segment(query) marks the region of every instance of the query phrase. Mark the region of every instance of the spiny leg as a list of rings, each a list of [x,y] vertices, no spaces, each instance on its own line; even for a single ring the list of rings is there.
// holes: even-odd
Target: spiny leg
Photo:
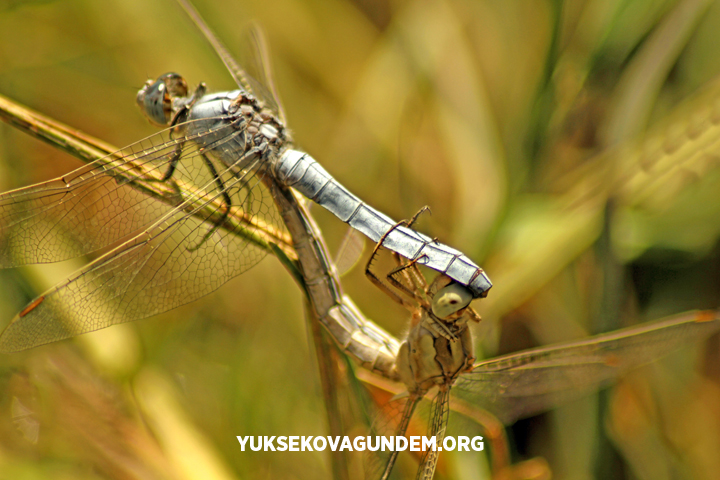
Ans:
[[[213,226],[203,237],[197,245],[188,248],[189,251],[196,251],[217,231],[221,228],[229,216],[232,206],[232,201],[225,184],[214,165],[212,161],[204,152],[200,152],[200,155],[208,169],[211,173],[217,189],[223,198],[223,211],[219,219],[215,221]],[[240,163],[246,159],[258,153],[256,149],[252,149],[244,155],[235,163]]]
[[[415,222],[416,222],[420,215],[426,212],[431,213],[431,210],[429,206],[424,206],[416,212],[411,219],[407,221],[405,226],[409,227],[410,229]]]
[[[198,100],[204,96],[207,90],[206,84],[202,81],[196,88],[193,94],[188,103],[184,104],[181,108],[176,114],[170,123],[170,127],[174,127],[181,123],[186,121],[190,112],[192,108]]]
[[[371,255],[366,265],[365,272],[366,277],[377,287],[389,296],[394,301],[411,311],[415,311],[416,307],[410,302],[396,293],[391,287],[383,282],[372,270],[372,265],[378,254],[381,248],[383,248],[382,242],[388,233],[386,233],[375,246]]]
[[[221,177],[218,173],[211,159],[204,153],[199,153],[209,171],[211,172],[213,179],[218,190],[222,194],[225,205],[225,211],[221,220],[217,222],[221,224],[225,221],[232,205],[232,201],[227,191],[227,189]]]
[[[430,210],[427,206],[421,209],[409,220],[404,220],[399,222],[394,225],[380,238],[373,251],[366,265],[365,274],[371,282],[383,291],[395,301],[412,311],[415,311],[416,307],[399,295],[388,285],[383,282],[371,269],[373,263],[388,236],[396,229],[401,226],[408,227],[413,224],[422,213]],[[424,305],[427,303],[425,299],[410,287],[391,277],[392,272],[385,277],[395,288]],[[403,261],[399,255],[393,252],[395,261],[402,267]],[[416,281],[408,276],[408,285],[417,285]],[[416,273],[421,276],[419,272]]]
[[[482,320],[481,316],[472,308],[468,306],[466,309],[466,313],[469,315],[470,319],[478,323]]]
[[[420,272],[417,266],[417,262],[425,257],[421,255],[417,258],[407,262],[397,253],[393,251],[393,257],[397,266],[385,276],[392,285],[425,304],[426,300],[416,293],[421,292],[426,293],[427,289],[427,283],[424,277]],[[430,212],[430,208],[427,205],[418,210],[409,220],[397,223],[386,235],[399,226],[403,226],[410,228],[416,222],[420,215],[426,212]],[[404,283],[395,277],[400,276],[406,281]],[[385,240],[383,236],[381,243]]]
[[[376,258],[386,239],[394,230],[401,226],[409,228],[415,223],[421,214],[431,210],[425,205],[408,220],[401,221],[392,226],[379,240],[374,249],[372,254],[367,263],[365,273],[370,281],[398,303],[413,311],[416,307],[396,293],[391,286],[426,306],[428,301],[424,298],[427,283],[415,264],[424,257],[424,254],[406,264],[401,256],[394,252],[392,254],[397,266],[385,277],[390,285],[383,282],[371,269],[373,262]],[[401,276],[405,283],[400,280],[395,276]],[[417,292],[422,292],[422,295]]]
[[[188,248],[189,251],[195,251],[203,245],[208,239],[214,233],[224,224],[228,217],[232,206],[232,202],[225,185],[217,170],[211,160],[204,153],[200,153],[200,155],[209,171],[210,171],[213,177],[216,187],[223,197],[223,211],[219,219],[214,224],[212,228],[205,234],[203,238],[196,246]]]
[[[388,278],[396,272],[406,272],[402,274],[406,279],[410,280],[417,290],[426,291],[428,286],[426,279],[420,272],[417,266],[417,262],[424,258],[424,255],[421,255],[407,263],[403,262],[398,254],[395,254],[398,267],[388,274]],[[411,228],[421,215],[426,212],[431,213],[430,206],[423,206],[407,222],[406,227]]]
[[[418,261],[424,257],[423,255],[406,263],[399,254],[393,253],[397,266],[386,275],[388,282],[398,289],[404,292],[408,295],[414,298],[425,306],[429,306],[425,297],[427,290],[427,283],[424,277],[419,270],[417,266]],[[397,278],[399,276],[405,280],[405,284]]]
[[[190,101],[181,108],[174,116],[170,124],[170,138],[174,139],[175,128],[180,124],[185,122],[187,119],[192,107],[206,92],[206,85],[202,82],[196,89]],[[159,181],[164,182],[168,181],[173,176],[175,172],[181,156],[184,142],[179,142],[176,146],[171,156],[168,168]]]

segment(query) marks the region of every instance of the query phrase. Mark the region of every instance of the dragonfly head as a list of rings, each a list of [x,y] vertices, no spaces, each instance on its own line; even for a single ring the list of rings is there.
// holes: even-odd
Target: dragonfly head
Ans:
[[[148,80],[138,93],[137,98],[137,102],[144,115],[154,124],[160,126],[170,126],[176,115],[189,100],[188,87],[184,78],[180,75],[176,73],[171,72],[160,76],[156,81]]]
[[[473,299],[473,295],[468,288],[458,283],[452,282],[437,291],[432,300],[431,306],[433,314],[440,319],[447,319],[468,306]]]

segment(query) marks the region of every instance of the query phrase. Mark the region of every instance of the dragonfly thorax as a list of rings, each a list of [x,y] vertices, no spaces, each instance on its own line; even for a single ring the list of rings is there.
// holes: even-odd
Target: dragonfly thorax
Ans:
[[[422,314],[416,323],[399,349],[395,364],[396,371],[400,379],[407,387],[409,392],[422,395],[435,385],[451,385],[460,373],[472,367],[474,360],[472,345],[472,336],[466,322],[446,326],[456,331],[452,332],[455,339],[449,339],[434,328],[436,321],[426,314]]]
[[[241,94],[233,100],[227,108],[229,112],[241,115],[243,118],[250,145],[257,146],[265,145],[265,148],[272,150],[272,153],[277,153],[285,145],[291,143],[286,129],[282,123],[269,109],[261,107],[255,99]]]
[[[243,168],[250,165],[257,159],[277,158],[282,150],[290,145],[289,133],[275,113],[243,89],[232,91],[207,94],[205,84],[200,84],[191,95],[185,80],[178,73],[166,73],[154,81],[149,79],[137,95],[137,102],[145,116],[155,125],[172,127],[172,137],[178,139],[184,137],[213,154],[228,166]]]

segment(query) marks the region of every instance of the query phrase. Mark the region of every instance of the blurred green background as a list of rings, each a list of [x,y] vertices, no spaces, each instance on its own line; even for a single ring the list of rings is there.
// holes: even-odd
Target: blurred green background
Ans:
[[[720,83],[720,5],[707,1],[636,1],[320,0],[235,1],[196,0],[197,8],[235,54],[243,55],[244,26],[255,19],[267,33],[278,86],[297,145],[309,152],[355,193],[394,218],[408,218],[425,204],[433,210],[422,218],[420,229],[465,252],[485,268],[496,286],[476,307],[486,320],[477,330],[478,353],[487,356],[581,337],[691,309],[716,307],[720,280],[718,237],[720,233]],[[331,478],[328,453],[242,453],[234,435],[323,435],[327,430],[319,380],[298,289],[276,259],[270,258],[212,295],[161,316],[0,358],[0,479],[97,478]],[[193,84],[203,81],[212,89],[233,89],[231,78],[172,0],[53,1],[0,0],[0,94],[120,147],[155,132],[135,107],[135,93],[147,78],[177,70]],[[690,348],[628,378],[616,389],[515,425],[510,433],[515,461],[544,456],[555,478],[716,478],[720,468],[720,400],[717,340],[704,349]],[[78,161],[0,124],[0,190],[4,191],[56,177],[79,166]],[[74,262],[0,272],[0,323],[12,318],[29,300],[83,264]],[[346,290],[369,318],[401,337],[409,316],[368,283],[358,268],[343,280]],[[438,474],[451,478],[489,478],[481,455],[447,455]],[[333,250],[346,230],[344,225],[317,208],[312,209]]]

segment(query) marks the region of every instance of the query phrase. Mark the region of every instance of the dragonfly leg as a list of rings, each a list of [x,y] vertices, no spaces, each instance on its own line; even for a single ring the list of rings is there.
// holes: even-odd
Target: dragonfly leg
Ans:
[[[468,307],[466,310],[469,315],[470,315],[470,319],[478,323],[482,320],[481,316],[473,309]]]
[[[425,305],[427,302],[424,296],[416,294],[416,292],[425,292],[428,286],[427,282],[417,267],[417,262],[425,257],[422,255],[415,259],[408,261],[404,260],[399,254],[393,252],[393,257],[397,266],[390,272],[386,275],[388,282],[398,289]],[[430,212],[429,206],[424,206],[408,220],[398,222],[378,242],[382,244],[391,231],[400,226],[404,226],[410,228],[416,222],[420,215],[426,212]],[[402,277],[404,283],[399,279],[396,277]]]
[[[406,225],[409,229],[416,222],[420,215],[426,212],[430,213],[431,215],[431,210],[429,206],[426,205],[426,206],[421,207],[419,211],[415,213],[411,219],[407,221],[405,227]]]
[[[190,251],[195,251],[201,247],[215,232],[221,228],[229,216],[230,211],[232,207],[232,200],[228,192],[228,189],[211,160],[202,150],[200,154],[206,166],[212,175],[217,188],[223,198],[224,205],[223,212],[220,218],[214,222],[214,226],[206,233],[198,244],[187,249]],[[248,158],[251,158],[261,153],[261,149],[257,147],[246,152],[234,165],[243,165]],[[246,188],[247,184],[246,180],[240,180],[241,184],[241,189]],[[238,174],[235,178],[239,179],[243,177]],[[231,171],[233,164],[226,170]],[[248,197],[251,193],[251,189],[248,189]],[[217,194],[213,198],[217,198]]]
[[[445,323],[432,318],[427,318],[423,321],[425,328],[450,341],[453,342],[457,341],[458,338]]]
[[[215,222],[213,226],[203,237],[197,245],[188,248],[189,251],[195,251],[201,247],[208,239],[212,235],[224,224],[228,217],[232,206],[232,201],[229,194],[228,194],[226,186],[210,158],[204,153],[200,153],[200,155],[211,174],[212,174],[216,187],[222,196],[224,204],[223,205],[223,211],[220,218]]]
[[[171,179],[173,175],[176,170],[178,164],[182,153],[183,144],[181,143],[176,145],[169,162],[168,168],[159,181],[161,182],[165,182]]]
[[[206,155],[206,154],[202,153],[200,155],[209,171],[211,172],[214,181],[218,190],[221,194],[225,203],[225,211],[222,218],[218,223],[222,224],[226,218],[232,205],[231,199],[227,191],[227,189],[222,179],[218,173],[211,159]]]
[[[185,122],[191,110],[194,105],[200,98],[204,96],[207,91],[207,85],[203,82],[198,85],[187,103],[184,103],[177,112],[170,123],[170,128],[175,127],[179,124]]]
[[[415,306],[397,293],[391,288],[391,286],[383,282],[372,270],[372,266],[382,246],[382,238],[381,241],[377,243],[366,265],[365,272],[366,277],[377,287],[389,296],[394,301],[411,311],[415,311]]]
[[[183,105],[173,118],[170,124],[170,138],[172,139],[175,132],[174,127],[186,121],[189,114],[193,106],[201,97],[205,95],[207,88],[205,84],[201,83],[196,89],[191,98],[187,103]],[[159,181],[164,182],[168,181],[173,175],[179,162],[182,152],[184,142],[181,142],[176,145],[171,157],[168,168]]]
[[[389,284],[384,283],[372,270],[372,266],[380,251],[386,238],[392,231],[401,226],[409,226],[416,220],[420,213],[424,212],[427,206],[407,221],[401,221],[397,223],[386,232],[379,240],[375,246],[372,253],[366,265],[365,274],[371,282],[383,291],[395,301],[412,311],[415,311],[416,306],[409,302],[395,291],[392,287],[398,290],[404,294],[422,303],[423,305],[427,303],[425,299],[414,290],[410,285],[416,286],[417,278],[414,279],[407,273],[401,275],[408,280],[408,286],[391,276],[401,272],[408,267],[399,256],[393,257],[400,265],[394,269],[390,274],[386,275]],[[420,272],[416,271],[417,276],[421,277]],[[409,263],[415,267],[414,262]]]
[[[421,256],[406,263],[399,254],[393,254],[398,265],[386,275],[387,281],[397,288],[421,302],[425,305],[427,301],[423,295],[417,294],[417,292],[425,292],[427,289],[427,283],[417,266],[417,262],[425,256]],[[406,283],[401,282],[397,277],[402,277]],[[412,288],[407,286],[412,285]]]
[[[466,371],[472,371],[476,358],[474,354],[473,342],[472,338],[472,334],[471,329],[467,328],[460,334],[461,346],[466,358],[465,367],[461,370]]]

